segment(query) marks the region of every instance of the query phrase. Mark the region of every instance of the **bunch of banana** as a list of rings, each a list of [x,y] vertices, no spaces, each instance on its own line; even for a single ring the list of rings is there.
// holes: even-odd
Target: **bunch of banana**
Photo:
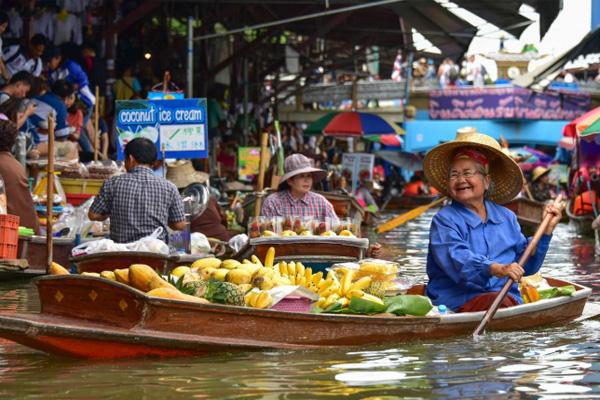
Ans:
[[[366,298],[372,296],[362,291],[370,286],[372,279],[370,276],[363,276],[355,280],[357,274],[355,270],[344,268],[337,269],[341,276],[339,281],[334,271],[329,271],[326,279],[319,283],[319,288],[318,293],[320,297],[317,306],[321,308],[326,308],[338,301],[344,307],[348,305],[352,297]]]
[[[261,309],[268,308],[272,305],[273,300],[269,292],[265,290],[258,291],[252,290],[245,295],[245,304],[250,307],[259,308]]]

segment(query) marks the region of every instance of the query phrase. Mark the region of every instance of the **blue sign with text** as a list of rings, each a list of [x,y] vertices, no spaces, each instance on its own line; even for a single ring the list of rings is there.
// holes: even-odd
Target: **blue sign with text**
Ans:
[[[156,144],[160,157],[180,159],[185,158],[208,158],[208,149],[206,99],[200,99],[148,100],[129,100],[116,102],[116,125],[118,137],[118,158],[123,159],[123,148],[130,141],[138,137],[144,137],[150,139]]]

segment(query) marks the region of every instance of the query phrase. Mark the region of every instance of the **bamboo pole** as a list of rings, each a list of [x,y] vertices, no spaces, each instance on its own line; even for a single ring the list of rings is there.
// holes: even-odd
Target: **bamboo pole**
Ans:
[[[47,254],[46,273],[49,273],[53,258],[53,234],[52,236],[53,228],[53,210],[54,188],[54,148],[55,140],[54,136],[55,128],[55,123],[54,118],[50,115],[48,118],[48,152],[47,179],[46,202],[47,206],[46,215],[46,238]]]
[[[257,192],[255,206],[255,216],[259,216],[261,210],[264,185],[265,170],[267,166],[268,160],[268,152],[269,134],[266,132],[264,132],[261,137],[261,148],[260,159],[259,172],[257,184]]]
[[[94,128],[95,132],[94,137],[94,161],[98,161],[99,135],[99,87],[96,85],[95,90],[96,101],[94,107]]]

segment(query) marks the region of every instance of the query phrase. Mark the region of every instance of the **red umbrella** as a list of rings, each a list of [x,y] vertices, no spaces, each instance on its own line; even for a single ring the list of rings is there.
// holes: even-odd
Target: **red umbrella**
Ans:
[[[563,129],[563,136],[571,137],[575,137],[582,133],[583,131],[599,119],[600,119],[600,106],[589,111],[577,118],[567,124]]]

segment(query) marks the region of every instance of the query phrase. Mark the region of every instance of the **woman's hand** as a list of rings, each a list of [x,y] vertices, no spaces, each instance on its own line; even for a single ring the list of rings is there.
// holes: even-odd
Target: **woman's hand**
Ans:
[[[504,277],[508,277],[514,281],[518,283],[524,274],[524,270],[518,263],[502,264],[495,263],[490,266],[490,273],[494,276],[500,278]]]
[[[366,256],[373,258],[380,258],[382,254],[382,248],[381,244],[377,243],[375,243],[369,248],[368,255]]]
[[[553,215],[546,229],[545,234],[551,235],[556,226],[562,218],[562,207],[557,206],[553,203],[549,203],[544,209],[543,218],[549,213]]]

